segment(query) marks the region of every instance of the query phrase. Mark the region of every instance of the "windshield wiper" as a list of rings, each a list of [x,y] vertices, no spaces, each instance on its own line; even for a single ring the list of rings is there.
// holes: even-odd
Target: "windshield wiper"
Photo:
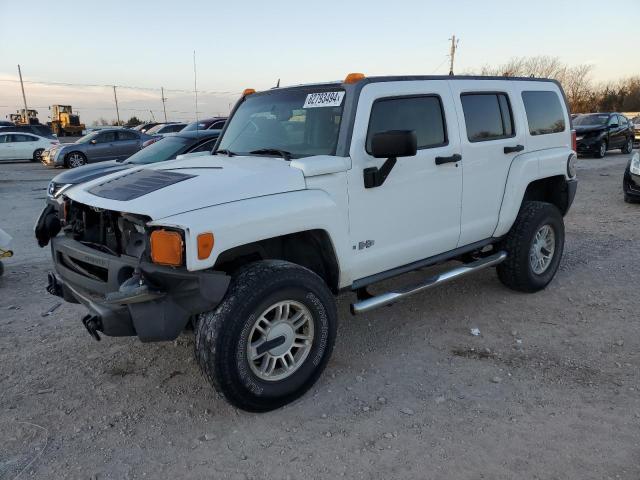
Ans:
[[[288,161],[290,160],[292,155],[291,152],[284,150],[272,148],[264,148],[255,150],[249,152],[249,154],[267,155],[271,155],[275,154],[280,156],[284,159]]]
[[[225,154],[230,157],[237,155],[235,153],[230,151],[231,150],[223,149],[219,149],[221,150],[217,150],[212,154]]]

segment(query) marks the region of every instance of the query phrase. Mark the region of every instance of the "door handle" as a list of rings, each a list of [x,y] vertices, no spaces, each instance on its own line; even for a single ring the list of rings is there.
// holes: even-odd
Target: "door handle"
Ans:
[[[522,145],[518,145],[514,146],[510,146],[504,147],[504,153],[506,154],[523,151],[525,147]]]
[[[442,156],[435,157],[435,164],[437,165],[441,165],[447,163],[455,163],[462,160],[462,156],[459,154],[453,154],[453,155],[446,157],[440,157]]]

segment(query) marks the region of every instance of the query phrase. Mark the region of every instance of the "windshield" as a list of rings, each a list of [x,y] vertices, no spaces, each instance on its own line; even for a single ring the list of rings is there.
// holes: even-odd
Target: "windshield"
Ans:
[[[586,114],[584,115],[580,115],[573,120],[573,124],[576,125],[585,126],[589,125],[600,126],[606,125],[609,118],[609,114]]]
[[[220,142],[218,150],[227,150],[236,154],[244,154],[263,149],[279,149],[290,153],[292,158],[297,158],[315,155],[331,155],[335,154],[344,101],[344,91],[336,87],[329,89],[325,87],[309,87],[302,89],[275,90],[246,97],[229,121],[225,133]]]
[[[146,164],[164,161],[174,159],[178,154],[182,153],[182,150],[195,139],[191,139],[182,137],[166,137],[144,148],[128,158],[124,163],[131,164]]]
[[[89,143],[89,142],[97,137],[99,133],[98,131],[94,131],[89,133],[77,140],[76,141],[75,143],[81,143],[79,144],[85,143]]]

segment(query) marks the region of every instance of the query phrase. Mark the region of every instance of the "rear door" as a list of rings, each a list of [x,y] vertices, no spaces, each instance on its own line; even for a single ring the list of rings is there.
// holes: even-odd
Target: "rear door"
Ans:
[[[461,230],[458,246],[465,246],[491,237],[497,225],[505,185],[511,163],[515,158],[526,150],[524,129],[519,120],[513,114],[514,94],[509,81],[449,80],[460,125],[463,183],[461,222]]]
[[[13,145],[14,149],[13,150],[14,159],[32,159],[33,153],[38,146],[37,138],[32,135],[26,134],[12,134]]]
[[[117,151],[119,159],[125,159],[127,158],[140,149],[140,143],[138,134],[134,132],[126,130],[122,130],[117,132]]]
[[[353,254],[352,271],[354,281],[454,249],[458,240],[460,229],[460,207],[462,184],[462,169],[458,162],[436,163],[438,157],[453,159],[460,151],[457,119],[447,81],[430,81],[374,82],[364,87],[360,93],[350,149],[352,167],[348,173],[350,233]],[[418,141],[418,150],[416,156],[399,158],[383,184],[373,188],[364,188],[363,170],[372,167],[381,167],[385,159],[374,158],[370,153],[373,134],[390,130],[414,130]]]

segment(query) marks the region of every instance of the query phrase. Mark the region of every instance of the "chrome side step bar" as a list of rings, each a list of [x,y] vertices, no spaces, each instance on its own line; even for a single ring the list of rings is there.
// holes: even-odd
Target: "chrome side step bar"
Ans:
[[[504,250],[472,262],[464,264],[453,269],[428,278],[422,283],[377,295],[370,298],[353,303],[350,308],[353,315],[366,312],[391,303],[417,293],[465,276],[471,273],[500,264],[507,258],[507,254]]]

